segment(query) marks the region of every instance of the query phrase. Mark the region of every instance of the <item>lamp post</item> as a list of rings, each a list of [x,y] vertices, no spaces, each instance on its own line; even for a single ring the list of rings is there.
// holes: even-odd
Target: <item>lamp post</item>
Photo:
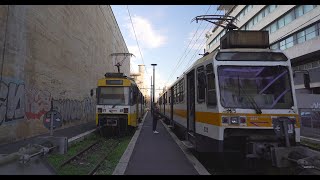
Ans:
[[[150,106],[151,112],[153,112],[152,109],[152,103],[153,105],[152,98],[152,89],[153,91],[152,84],[152,75],[151,77],[151,81],[150,94]]]
[[[152,99],[152,103],[156,102],[155,101],[155,66],[157,66],[157,64],[151,64],[153,67],[153,88]]]

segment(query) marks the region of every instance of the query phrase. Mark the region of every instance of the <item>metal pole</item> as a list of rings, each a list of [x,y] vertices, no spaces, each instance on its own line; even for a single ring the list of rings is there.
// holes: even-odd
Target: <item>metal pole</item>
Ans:
[[[151,113],[152,111],[152,75],[151,78],[151,82],[150,95],[150,103]]]
[[[153,100],[152,99],[153,103],[152,106],[154,104],[155,100],[155,66],[158,64],[151,64],[153,67],[153,98],[152,96]]]
[[[155,66],[153,66],[153,104],[155,101]]]
[[[50,129],[50,136],[53,136],[53,119],[54,121],[53,115],[54,117],[53,108],[53,100],[52,98],[51,105],[51,119],[50,124],[51,122]]]

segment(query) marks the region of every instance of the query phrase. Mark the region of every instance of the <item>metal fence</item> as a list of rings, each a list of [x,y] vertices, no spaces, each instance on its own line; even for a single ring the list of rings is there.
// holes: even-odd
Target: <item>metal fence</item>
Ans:
[[[320,139],[320,109],[304,108],[299,110],[300,119],[301,127],[300,131],[301,135],[302,136]]]

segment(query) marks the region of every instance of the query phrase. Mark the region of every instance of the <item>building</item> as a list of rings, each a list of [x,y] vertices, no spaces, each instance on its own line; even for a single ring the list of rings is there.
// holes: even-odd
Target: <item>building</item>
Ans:
[[[294,77],[296,93],[305,93],[320,94],[320,30],[320,5],[219,5],[218,10],[224,10],[226,15],[232,16],[237,19],[234,24],[241,30],[264,30],[269,31],[269,40],[271,49],[281,49],[291,59],[293,70],[308,70],[310,74],[311,86],[310,90],[304,89],[302,74],[298,74]],[[211,52],[218,48],[220,44],[220,38],[225,34],[226,30],[219,26],[216,26],[212,31],[207,33],[206,50],[207,52]]]
[[[137,85],[140,89],[142,93],[145,97],[149,95],[148,93],[147,95],[147,89],[150,87],[146,87],[145,83],[145,79],[143,78],[145,78],[144,74],[145,70],[145,65],[138,65],[139,67],[139,72],[137,73],[131,73],[130,76],[134,79],[137,84]]]
[[[94,126],[96,105],[94,92],[97,86],[97,80],[103,78],[106,72],[117,72],[117,68],[113,64],[112,53],[128,53],[128,50],[110,6],[106,5],[101,6],[95,5],[58,5],[54,6],[42,5],[0,5],[0,50],[1,54],[0,61],[1,66],[0,87],[0,144],[14,141],[49,132],[44,125],[47,121],[44,117],[53,103],[53,108],[61,114],[63,123],[61,128],[89,122]],[[130,75],[130,62],[125,60],[121,67],[121,72]]]

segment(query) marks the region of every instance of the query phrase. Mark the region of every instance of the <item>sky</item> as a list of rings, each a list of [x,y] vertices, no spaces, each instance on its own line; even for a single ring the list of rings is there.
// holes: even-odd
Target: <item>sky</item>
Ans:
[[[130,59],[131,67],[131,73],[138,73],[138,64],[144,64],[146,68],[145,77],[145,86],[150,87],[152,74],[153,76],[153,68],[151,64],[158,64],[155,68],[155,89],[161,89],[169,86],[189,68],[197,59],[201,58],[204,51],[206,39],[205,34],[210,30],[212,30],[215,25],[206,21],[190,21],[197,16],[208,14],[222,14],[223,12],[217,10],[218,5],[131,5],[112,5],[111,7],[130,53],[136,55]],[[156,99],[160,91],[157,90],[155,94]],[[131,20],[128,12],[128,8],[131,16]],[[140,51],[143,56],[141,58]],[[136,42],[135,33],[137,38]],[[139,45],[137,45],[137,40]]]

